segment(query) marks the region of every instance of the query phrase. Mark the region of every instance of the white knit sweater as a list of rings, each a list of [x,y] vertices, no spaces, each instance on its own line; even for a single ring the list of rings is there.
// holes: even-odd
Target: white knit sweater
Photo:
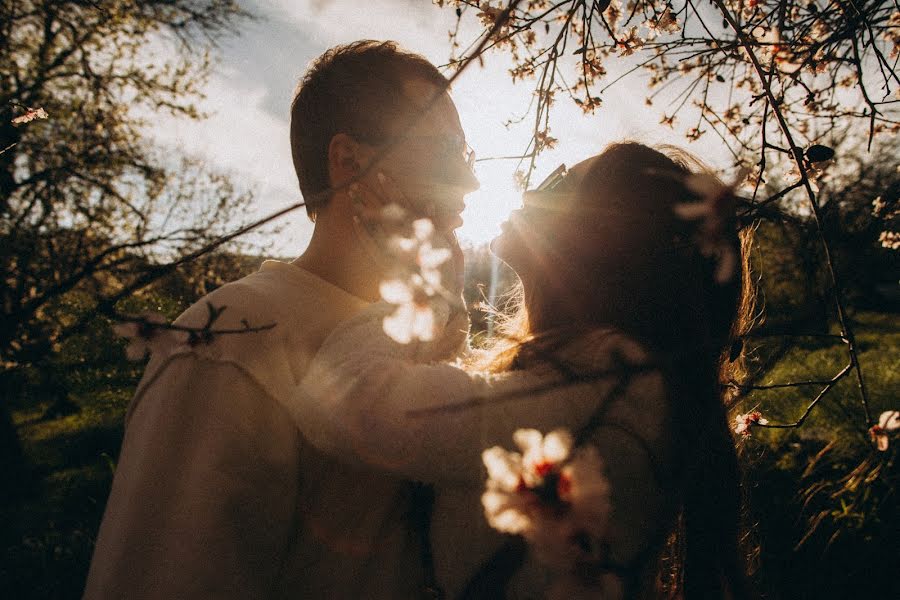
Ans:
[[[400,478],[364,465],[351,466],[323,454],[305,440],[293,412],[296,388],[318,346],[335,325],[369,304],[293,265],[268,260],[259,272],[219,289],[183,313],[177,323],[202,327],[208,316],[207,302],[226,308],[214,329],[240,328],[244,319],[253,326],[276,325],[267,331],[217,336],[210,344],[173,346],[155,354],[129,408],[123,444],[84,594],[89,600],[303,598],[414,598],[421,588],[421,553],[408,522],[409,485]]]
[[[406,478],[437,484],[438,495],[433,518],[433,544],[439,581],[452,598],[478,567],[499,546],[501,539],[488,530],[479,501],[485,478],[480,453],[493,444],[511,448],[513,431],[530,427],[544,432],[561,427],[577,431],[602,404],[607,403],[602,425],[591,439],[603,455],[612,489],[612,521],[609,541],[612,560],[626,565],[655,541],[654,535],[672,519],[672,498],[653,475],[671,468],[672,442],[667,426],[671,409],[661,374],[656,369],[633,374],[620,393],[610,394],[621,381],[619,376],[572,384],[545,363],[526,370],[495,374],[470,373],[453,365],[430,361],[430,349],[442,344],[397,344],[383,332],[382,321],[393,307],[377,303],[335,329],[312,361],[292,407],[306,439],[328,454],[339,456],[349,464],[376,466]],[[615,331],[597,329],[569,342],[557,357],[583,372],[608,370],[623,360],[631,365],[645,363],[651,358],[635,341]],[[539,575],[524,573],[513,595],[540,597]],[[452,323],[450,335],[459,334]]]

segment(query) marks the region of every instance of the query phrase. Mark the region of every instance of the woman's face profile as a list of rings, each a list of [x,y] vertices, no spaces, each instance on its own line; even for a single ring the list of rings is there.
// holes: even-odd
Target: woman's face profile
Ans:
[[[524,192],[522,207],[511,212],[507,220],[501,226],[502,233],[492,240],[490,247],[492,252],[517,272],[520,277],[539,279],[543,275],[552,274],[554,267],[559,268],[559,260],[565,260],[566,252],[562,252],[561,244],[568,248],[580,248],[587,244],[595,244],[581,225],[585,212],[593,201],[578,192],[578,184],[598,157],[594,157],[577,164],[567,171],[551,189]]]

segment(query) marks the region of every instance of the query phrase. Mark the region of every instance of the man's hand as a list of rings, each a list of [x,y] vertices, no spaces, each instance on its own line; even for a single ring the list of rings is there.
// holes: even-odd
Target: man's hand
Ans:
[[[412,239],[416,244],[428,243],[434,250],[448,249],[451,257],[437,268],[441,275],[441,288],[439,292],[448,299],[460,297],[464,286],[464,257],[451,223],[436,222],[427,206],[408,200],[392,180],[379,171],[375,176],[351,185],[349,191],[355,212],[354,221],[358,239],[387,274],[404,268],[417,270],[421,265],[415,260],[404,266],[404,253],[396,247],[396,238]],[[419,219],[427,219],[433,226],[427,239],[415,239],[418,234],[412,224]]]
[[[398,279],[439,304],[431,306],[436,310],[441,303],[448,312],[441,322],[441,333],[425,346],[430,360],[452,360],[464,349],[470,324],[463,295],[464,281],[464,255],[452,227],[439,228],[430,217],[414,211],[405,197],[387,176],[378,173],[374,182],[354,184],[349,191],[355,211],[354,222],[359,242],[369,250],[385,279]]]

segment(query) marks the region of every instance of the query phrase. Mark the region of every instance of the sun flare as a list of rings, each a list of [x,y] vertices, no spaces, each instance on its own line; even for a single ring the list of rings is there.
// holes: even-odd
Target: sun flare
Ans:
[[[501,232],[501,224],[507,219],[510,212],[521,206],[521,193],[516,187],[508,168],[497,168],[493,166],[480,166],[476,173],[481,184],[481,188],[466,197],[466,208],[462,215],[464,223],[457,233],[461,242],[476,246],[480,246],[488,243]]]

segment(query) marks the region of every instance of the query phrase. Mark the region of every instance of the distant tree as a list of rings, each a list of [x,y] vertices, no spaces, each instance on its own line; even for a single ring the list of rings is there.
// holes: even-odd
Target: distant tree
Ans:
[[[842,275],[842,291],[853,305],[866,309],[900,310],[900,290],[897,285],[900,278],[900,177],[900,137],[892,136],[874,144],[871,154],[863,152],[863,140],[847,138],[836,147],[841,159],[833,174],[820,191],[823,210],[823,227],[834,251],[837,269]]]
[[[898,195],[900,191],[900,174],[897,170],[896,158],[900,153],[900,138],[894,137],[876,141],[872,153],[865,152],[866,141],[858,136],[847,136],[835,146],[839,160],[818,183],[823,228],[831,246],[836,269],[841,275],[842,292],[851,307],[880,311],[899,310],[897,280],[900,275],[900,254],[885,244],[889,232],[897,230],[900,223]],[[833,306],[829,301],[831,286],[824,264],[815,224],[808,218],[791,219],[767,219],[759,221],[754,234],[753,267],[758,270],[760,303],[765,308],[761,328],[776,331],[790,330],[825,333],[834,318]],[[784,204],[804,206],[796,191],[784,197]],[[773,193],[771,186],[765,193]]]
[[[251,195],[235,189],[228,178],[156,144],[148,134],[154,121],[164,115],[194,120],[204,117],[198,107],[218,38],[236,32],[236,25],[250,16],[233,0],[0,0],[0,271],[0,380],[19,367],[36,363],[53,351],[65,336],[86,324],[100,308],[107,313],[121,294],[136,282],[167,273],[167,266],[207,245],[244,215]],[[6,401],[0,407],[3,458],[17,454]],[[73,314],[64,296],[79,291],[80,314]]]

